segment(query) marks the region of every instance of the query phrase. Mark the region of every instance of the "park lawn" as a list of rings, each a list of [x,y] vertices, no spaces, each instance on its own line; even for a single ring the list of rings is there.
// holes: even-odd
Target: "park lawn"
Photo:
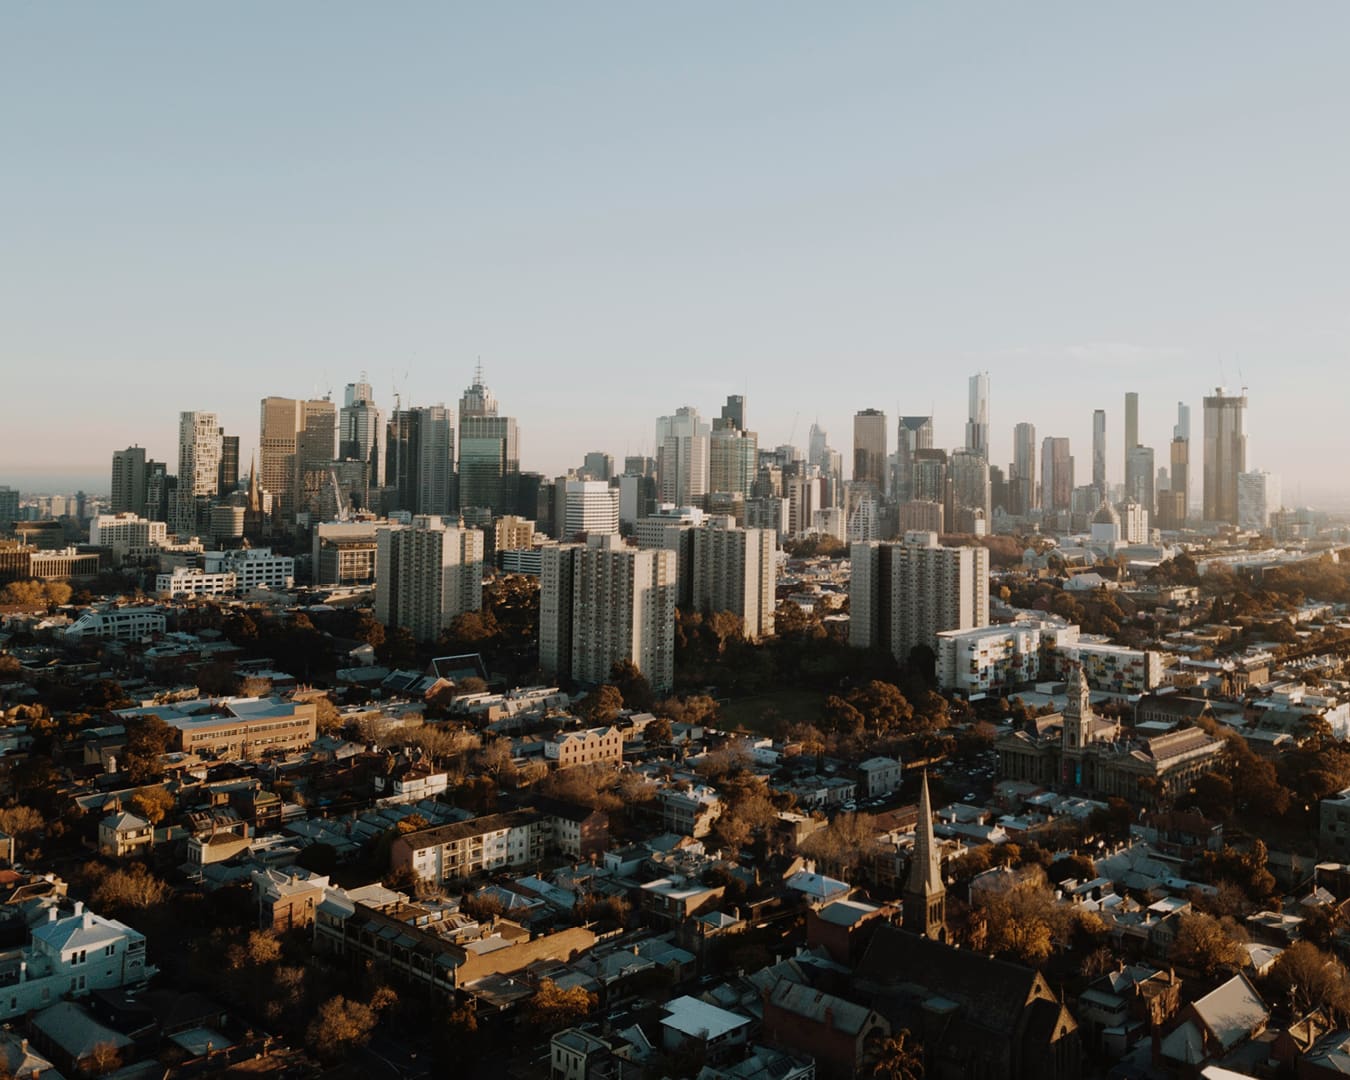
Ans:
[[[819,725],[825,695],[817,691],[793,689],[776,691],[720,702],[721,727],[726,730],[734,730],[743,725],[747,730],[772,736],[773,721],[765,722],[762,714],[771,707],[790,724],[802,722]]]

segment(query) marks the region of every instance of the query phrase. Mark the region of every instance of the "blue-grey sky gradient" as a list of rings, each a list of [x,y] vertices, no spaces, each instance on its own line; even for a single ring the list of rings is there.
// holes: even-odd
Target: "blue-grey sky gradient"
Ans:
[[[969,373],[992,372],[993,461],[1007,464],[1014,422],[1072,438],[1081,483],[1089,479],[1091,409],[1109,409],[1110,476],[1122,475],[1123,393],[1140,391],[1142,436],[1163,461],[1178,398],[1191,402],[1198,436],[1201,396],[1220,382],[1250,385],[1251,463],[1283,474],[1287,501],[1338,492],[1348,454],[1350,182],[1350,7],[1342,3],[938,4],[323,3],[11,3],[0,10],[0,349],[9,408],[0,427],[0,482],[106,473],[111,450],[136,442],[171,461],[179,409],[215,409],[247,448],[256,444],[259,397],[336,392],[365,369],[386,409],[398,383],[405,403],[455,403],[479,355],[503,409],[521,420],[523,466],[555,474],[591,450],[650,451],[655,416],[689,402],[714,415],[725,394],[744,392],[763,446],[805,437],[817,416],[848,461],[855,409],[936,413],[939,444],[960,443]]]

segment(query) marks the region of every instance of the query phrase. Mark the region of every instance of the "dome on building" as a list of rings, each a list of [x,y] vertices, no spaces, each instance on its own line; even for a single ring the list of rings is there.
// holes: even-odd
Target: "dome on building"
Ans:
[[[1101,505],[1092,518],[1092,524],[1109,525],[1120,525],[1120,519],[1116,511],[1107,501],[1103,500]]]

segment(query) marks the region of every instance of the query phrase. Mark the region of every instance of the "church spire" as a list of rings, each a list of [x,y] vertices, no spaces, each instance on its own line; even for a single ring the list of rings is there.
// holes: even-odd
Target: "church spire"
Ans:
[[[914,846],[906,886],[902,895],[903,903],[902,920],[905,928],[935,940],[943,940],[946,936],[945,911],[945,887],[942,880],[940,854],[933,831],[931,799],[925,770],[922,779]]]

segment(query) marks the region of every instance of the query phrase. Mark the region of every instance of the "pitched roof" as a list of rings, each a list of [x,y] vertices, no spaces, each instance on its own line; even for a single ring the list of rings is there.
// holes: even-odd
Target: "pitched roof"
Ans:
[[[776,985],[770,997],[770,1002],[773,1006],[815,1023],[824,1024],[835,1030],[854,1036],[861,1034],[872,1012],[865,1007],[790,980],[784,979]]]

